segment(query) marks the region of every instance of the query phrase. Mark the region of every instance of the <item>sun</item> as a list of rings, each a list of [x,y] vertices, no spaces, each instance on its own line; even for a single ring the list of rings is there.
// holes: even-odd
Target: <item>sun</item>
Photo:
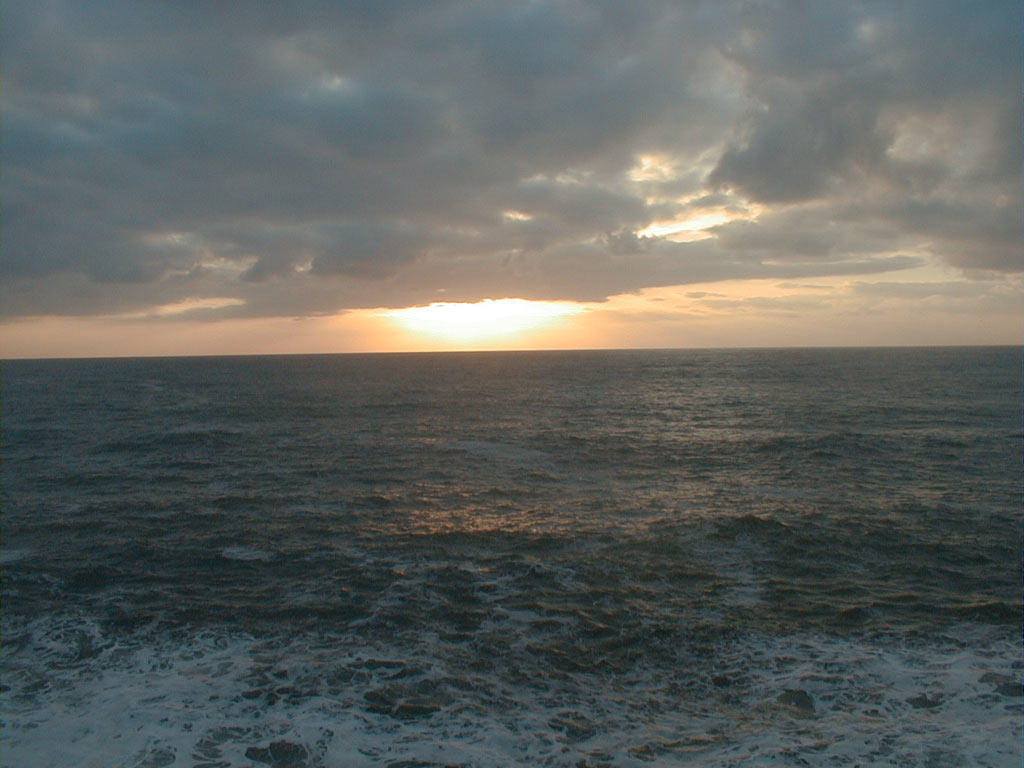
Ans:
[[[586,307],[570,302],[534,301],[519,298],[485,299],[474,303],[454,302],[437,302],[424,306],[385,310],[379,313],[407,331],[420,335],[428,336],[451,345],[472,345],[493,342],[508,342],[520,339],[535,332],[552,328],[561,320],[584,311]]]

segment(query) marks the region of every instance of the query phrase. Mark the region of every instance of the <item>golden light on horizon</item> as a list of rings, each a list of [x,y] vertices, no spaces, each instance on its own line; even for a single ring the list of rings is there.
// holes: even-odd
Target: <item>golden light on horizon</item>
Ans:
[[[492,342],[507,342],[534,332],[551,329],[561,320],[585,311],[585,306],[571,302],[536,301],[517,298],[487,299],[476,302],[435,302],[428,305],[381,311],[378,316],[387,318],[413,334],[427,336],[451,344],[484,344]]]

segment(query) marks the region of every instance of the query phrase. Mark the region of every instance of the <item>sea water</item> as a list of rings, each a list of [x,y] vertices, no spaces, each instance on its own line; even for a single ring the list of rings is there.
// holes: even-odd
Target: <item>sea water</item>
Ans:
[[[1021,762],[1021,362],[1019,348],[481,353],[3,362],[2,373],[2,671],[0,761],[3,766],[214,767],[643,766],[1019,766]]]

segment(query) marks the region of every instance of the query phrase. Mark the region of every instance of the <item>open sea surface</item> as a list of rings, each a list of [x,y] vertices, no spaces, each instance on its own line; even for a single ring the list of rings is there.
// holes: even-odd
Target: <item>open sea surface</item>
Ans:
[[[63,767],[332,768],[763,766],[1021,766],[1021,353],[1019,348],[562,352],[19,361],[2,363],[2,661],[0,763],[7,768]]]

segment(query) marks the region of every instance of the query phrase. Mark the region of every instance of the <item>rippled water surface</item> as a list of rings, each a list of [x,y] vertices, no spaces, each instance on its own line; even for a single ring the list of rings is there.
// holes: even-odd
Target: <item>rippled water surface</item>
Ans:
[[[391,766],[759,766],[763,765],[1018,766],[1021,760],[1020,561],[1020,350],[990,349],[517,353],[3,362],[3,617],[3,766]]]

